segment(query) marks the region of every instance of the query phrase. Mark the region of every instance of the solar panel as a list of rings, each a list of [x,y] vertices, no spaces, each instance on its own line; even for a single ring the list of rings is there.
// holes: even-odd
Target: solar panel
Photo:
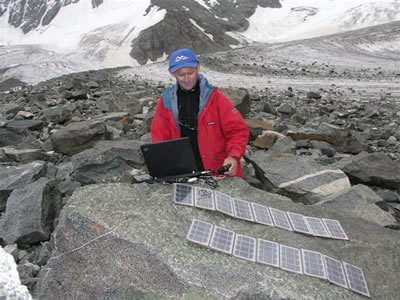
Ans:
[[[298,214],[290,212],[287,212],[289,219],[294,231],[295,231],[307,234],[311,234],[311,232],[303,215]]]
[[[233,255],[237,257],[252,261],[256,261],[256,239],[251,237],[246,236],[244,235],[236,234],[235,242],[234,246]]]
[[[269,208],[265,206],[257,204],[253,202],[251,204],[254,216],[255,222],[267,225],[273,226],[273,222],[269,211]]]
[[[234,217],[235,216],[234,213],[232,201],[231,197],[229,195],[219,192],[215,191],[214,194],[215,198],[215,202],[216,210],[226,214]]]
[[[310,229],[312,234],[315,236],[328,237],[330,237],[330,235],[326,228],[325,227],[321,219],[320,218],[310,217],[305,217],[305,218]]]
[[[283,228],[288,230],[293,231],[288,219],[288,218],[285,212],[274,208],[269,208],[275,226],[278,227]]]
[[[277,243],[261,239],[258,239],[257,256],[257,262],[277,267],[279,267],[279,244]]]
[[[231,231],[217,226],[216,225],[213,233],[209,247],[212,249],[223,252],[228,254],[232,254],[233,245],[235,237],[235,232]]]
[[[292,272],[303,274],[300,250],[296,248],[294,248],[280,244],[280,268]]]
[[[323,218],[322,220],[327,230],[331,236],[332,237],[338,239],[340,239],[349,240],[348,236],[347,236],[342,227],[339,221],[331,219],[325,219]]]
[[[345,276],[344,269],[342,264],[340,261],[325,255],[324,254],[324,259],[326,270],[326,272],[327,278],[330,282],[345,288],[348,288],[347,282]]]
[[[215,210],[214,199],[214,195],[212,190],[198,187],[195,187],[195,206],[201,208],[212,210]]]
[[[370,295],[364,275],[362,269],[359,268],[353,265],[343,262],[344,267],[346,276],[348,283],[349,288],[354,291],[368,297],[370,297]]]
[[[251,209],[250,203],[247,201],[237,199],[233,198],[233,202],[235,217],[246,220],[253,221],[255,221],[254,220]]]
[[[213,229],[213,225],[209,223],[205,222],[195,219],[193,219],[192,223],[189,230],[187,237],[188,240],[193,242],[207,247],[210,241],[211,235]]]
[[[323,256],[321,253],[302,249],[303,265],[304,274],[311,276],[316,277],[323,279],[326,279],[326,273],[324,261]]]
[[[193,188],[192,186],[184,184],[174,184],[174,203],[192,206],[194,205]]]

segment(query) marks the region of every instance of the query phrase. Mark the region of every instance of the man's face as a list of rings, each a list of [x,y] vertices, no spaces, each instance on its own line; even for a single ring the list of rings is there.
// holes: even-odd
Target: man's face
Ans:
[[[190,67],[185,67],[178,70],[174,73],[171,73],[176,79],[180,87],[185,90],[190,90],[194,88],[197,82],[197,78],[199,69],[199,64],[198,66],[194,68]]]

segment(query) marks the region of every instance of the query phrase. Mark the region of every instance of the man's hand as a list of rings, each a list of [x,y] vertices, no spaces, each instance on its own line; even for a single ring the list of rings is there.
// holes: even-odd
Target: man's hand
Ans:
[[[230,156],[226,157],[223,163],[223,165],[227,165],[229,164],[231,165],[228,171],[224,173],[224,175],[229,176],[235,176],[237,172],[237,162],[235,158]]]

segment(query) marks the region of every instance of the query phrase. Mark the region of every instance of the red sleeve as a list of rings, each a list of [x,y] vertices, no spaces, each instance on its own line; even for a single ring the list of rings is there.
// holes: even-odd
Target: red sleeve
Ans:
[[[245,152],[248,141],[249,135],[249,130],[243,118],[240,113],[235,107],[222,93],[217,90],[217,99],[218,109],[220,117],[222,130],[227,142],[226,145],[226,149],[227,155],[232,157],[239,158],[243,156]]]
[[[172,126],[171,121],[171,113],[164,108],[162,97],[160,97],[157,104],[155,114],[152,121],[151,126],[151,136],[152,142],[159,142],[172,139],[171,126]]]

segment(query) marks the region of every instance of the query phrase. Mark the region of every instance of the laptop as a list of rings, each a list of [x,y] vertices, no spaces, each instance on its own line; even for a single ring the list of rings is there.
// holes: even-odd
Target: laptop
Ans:
[[[142,153],[150,175],[155,181],[167,181],[185,177],[193,177],[201,174],[197,166],[194,154],[188,137],[185,137],[177,139],[154,143],[144,144],[140,146]]]

